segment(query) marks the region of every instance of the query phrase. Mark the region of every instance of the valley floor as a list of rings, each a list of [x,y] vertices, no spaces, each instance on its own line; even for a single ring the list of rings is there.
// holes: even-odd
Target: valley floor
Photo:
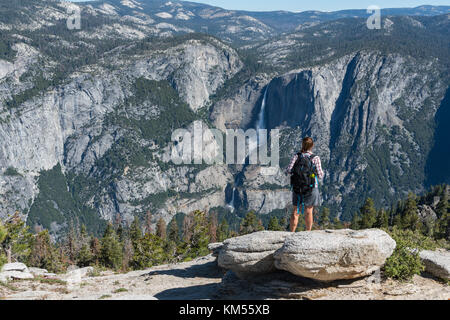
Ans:
[[[403,283],[384,278],[379,284],[363,279],[352,281],[344,281],[328,284],[322,284],[306,279],[298,278],[286,273],[273,274],[262,279],[251,282],[240,280],[218,268],[212,255],[188,262],[174,265],[159,266],[143,271],[135,271],[124,274],[116,274],[105,272],[99,276],[82,278],[81,283],[70,286],[61,281],[19,280],[11,282],[7,285],[0,285],[0,299],[13,300],[96,300],[100,299],[131,300],[192,300],[211,299],[216,300],[239,299],[311,299],[330,300],[353,299],[421,299],[446,300],[450,299],[450,286],[427,275],[416,276],[409,282]]]

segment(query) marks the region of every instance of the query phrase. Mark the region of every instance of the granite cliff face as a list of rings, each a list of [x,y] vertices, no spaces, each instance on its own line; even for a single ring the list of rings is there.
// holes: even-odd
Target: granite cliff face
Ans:
[[[266,129],[282,128],[283,138],[284,164],[299,149],[301,138],[306,135],[312,136],[316,142],[315,153],[321,156],[326,175],[324,183],[327,187],[327,201],[340,204],[343,197],[351,198],[352,193],[369,195],[383,203],[402,193],[407,193],[409,189],[421,190],[425,179],[425,166],[431,145],[425,141],[431,141],[433,135],[430,130],[434,125],[434,115],[439,108],[448,87],[448,81],[440,77],[440,66],[435,60],[423,65],[413,58],[396,55],[382,55],[376,52],[361,52],[341,58],[323,66],[294,71],[273,79],[267,86],[267,93],[265,109]],[[369,189],[369,184],[374,188],[384,186],[386,193],[372,193],[361,191]],[[266,183],[287,187],[287,179]],[[259,182],[248,186],[254,190],[264,183]],[[344,206],[343,210],[350,209],[358,209]],[[377,162],[382,157],[382,163]],[[275,192],[274,197],[280,196]]]
[[[405,26],[415,26],[408,33],[417,34],[420,41],[413,44],[420,54],[427,43],[421,37],[436,37],[436,56],[424,56],[413,51],[386,50],[382,45],[329,49],[327,41],[349,41],[344,35],[348,27],[354,27],[366,36],[363,21],[357,19],[311,25],[300,20],[281,34],[272,17],[251,15],[187,4],[150,1],[110,2],[81,5],[55,1],[30,1],[18,8],[10,3],[0,21],[0,28],[6,41],[0,42],[0,218],[18,210],[26,216],[30,225],[39,224],[57,233],[72,219],[79,219],[95,231],[102,220],[113,220],[117,216],[129,221],[150,211],[155,223],[161,216],[167,223],[178,213],[188,213],[197,209],[227,208],[230,203],[239,214],[251,210],[265,215],[285,209],[290,200],[288,181],[282,170],[299,146],[303,135],[312,135],[316,141],[316,153],[321,156],[326,175],[322,189],[325,202],[347,220],[366,196],[371,196],[380,204],[387,204],[409,191],[421,191],[428,177],[426,170],[435,134],[435,124],[447,113],[449,83],[446,51],[439,46],[448,24],[448,15],[424,18],[390,18],[390,29],[379,35],[382,40],[401,36]],[[233,129],[264,128],[281,130],[281,162],[274,175],[264,175],[260,166],[192,165],[174,165],[171,161],[171,133],[177,128],[192,128],[193,121],[201,121],[205,128]],[[80,8],[84,18],[92,22],[77,30],[66,31],[67,8]],[[309,47],[318,47],[314,54],[299,58],[294,54]],[[30,18],[19,25],[14,9],[26,12]],[[202,30],[202,23],[211,27],[208,33],[220,38],[194,33]],[[441,139],[446,130],[439,125],[436,134]],[[227,29],[213,29],[218,20]]]
[[[0,152],[0,165],[3,174],[1,180],[2,199],[0,209],[2,217],[16,210],[28,212],[39,192],[39,176],[41,171],[49,171],[59,163],[63,174],[89,179],[108,180],[108,184],[99,188],[85,202],[99,213],[101,218],[112,219],[117,213],[131,220],[136,210],[149,210],[139,205],[130,205],[153,195],[163,194],[171,189],[187,193],[204,193],[205,199],[199,199],[199,204],[192,206],[192,201],[166,202],[163,211],[169,221],[179,207],[186,207],[185,212],[223,203],[222,193],[216,194],[233,178],[224,167],[209,167],[202,171],[192,167],[174,167],[165,171],[154,161],[147,162],[142,166],[134,166],[124,161],[124,167],[109,167],[101,163],[122,141],[138,137],[142,132],[135,122],[156,121],[168,111],[164,109],[177,100],[181,111],[190,115],[207,104],[210,96],[226,81],[242,68],[242,63],[235,51],[217,40],[205,38],[205,40],[188,40],[166,50],[155,51],[147,50],[132,56],[117,53],[97,64],[91,65],[71,75],[65,84],[56,87],[26,101],[14,110],[3,109],[0,130],[2,141]],[[1,72],[4,91],[3,101],[7,100],[11,83],[26,87],[18,78],[32,66],[33,57],[39,54],[25,44],[18,44],[16,61],[3,63]],[[172,90],[179,97],[170,97],[170,101],[146,99],[136,99],[136,82],[145,85],[155,85],[158,90]],[[153,141],[151,136],[135,141],[138,148],[147,149],[156,154],[164,153],[163,144]],[[63,215],[60,211],[56,202],[53,207]],[[37,216],[35,223],[41,222]]]

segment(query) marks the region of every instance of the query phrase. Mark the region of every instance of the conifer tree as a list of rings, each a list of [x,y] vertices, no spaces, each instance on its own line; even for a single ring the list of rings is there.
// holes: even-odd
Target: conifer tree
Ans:
[[[78,237],[77,232],[76,232],[73,220],[72,219],[69,223],[69,227],[67,233],[64,246],[64,250],[67,255],[70,264],[75,264],[78,252],[78,240],[77,242]]]
[[[355,230],[359,230],[360,228],[360,223],[361,219],[359,218],[358,213],[354,213],[353,216],[350,226],[351,229]]]
[[[409,194],[404,207],[401,219],[401,223],[403,228],[408,229],[415,231],[419,228],[419,219],[417,205],[416,201],[416,197],[413,193],[409,193]]]
[[[222,242],[227,239],[230,238],[230,233],[229,226],[226,220],[227,219],[222,219],[222,220],[217,230],[217,241]]]
[[[157,230],[156,235],[162,239],[165,239],[166,237],[166,225],[165,221],[161,218],[158,221],[157,226]]]
[[[193,214],[193,221],[191,234],[192,234],[189,245],[190,245],[191,252],[190,256],[195,257],[207,255],[209,251],[207,247],[210,242],[208,221],[204,212],[200,211],[195,211]]]
[[[264,228],[260,222],[257,218],[256,214],[252,211],[248,212],[241,224],[240,230],[240,234],[242,235],[249,234],[255,232],[264,230]]]
[[[377,214],[377,212],[374,206],[374,201],[370,198],[368,198],[364,204],[360,209],[361,219],[360,224],[360,228],[363,229],[368,229],[373,227],[376,222]]]
[[[122,264],[122,247],[118,239],[112,224],[109,223],[101,240],[100,259],[103,266],[111,268],[117,270],[121,268]]]
[[[61,259],[60,255],[58,251],[51,242],[50,236],[48,230],[43,230],[32,238],[30,242],[30,253],[27,258],[27,265],[46,269],[50,272],[57,273],[62,272],[64,268],[64,264]]]
[[[281,228],[279,221],[277,217],[274,216],[270,219],[267,230],[274,231],[280,231],[282,230],[282,226]]]
[[[440,218],[446,215],[448,212],[450,206],[449,205],[449,200],[447,195],[446,192],[443,192],[438,203],[436,207],[436,214],[438,218]]]
[[[400,213],[395,213],[394,216],[393,222],[393,226],[395,226],[400,229],[402,229],[403,228],[402,223],[402,218]]]
[[[145,233],[151,234],[153,233],[152,222],[152,215],[150,211],[149,210],[146,212],[145,219],[145,224],[144,229]]]
[[[166,260],[166,254],[164,250],[164,244],[163,240],[159,237],[155,235],[151,234],[146,234],[140,238],[138,242],[133,249],[134,250],[133,257],[131,263],[132,267],[136,270],[139,270],[152,267],[152,266],[164,263]]]
[[[134,246],[142,237],[142,232],[139,220],[137,216],[136,215],[130,227],[129,233],[130,235],[130,239]]]
[[[209,215],[209,234],[210,242],[216,242],[217,240],[217,231],[218,229],[217,214],[213,212]]]
[[[77,266],[81,267],[85,267],[90,266],[93,262],[93,256],[89,243],[84,243],[81,247],[78,253],[77,260]]]
[[[93,237],[90,242],[90,250],[92,254],[92,263],[95,265],[99,265],[100,263],[100,257],[101,245],[99,240],[97,237]]]
[[[29,231],[29,227],[26,226],[24,221],[22,220],[18,211],[16,211],[13,216],[8,218],[4,226],[6,229],[6,235],[1,245],[0,251],[6,255],[6,259],[8,263],[15,261],[25,261],[30,252],[30,242],[32,239],[32,235]]]
[[[344,227],[344,226],[341,220],[337,217],[335,217],[333,221],[333,227],[336,229],[343,229]]]
[[[168,241],[170,241],[176,244],[178,244],[180,240],[179,234],[179,230],[178,225],[175,219],[174,219],[170,222],[169,227],[169,229],[167,237]]]
[[[323,207],[322,210],[320,218],[320,223],[322,227],[322,229],[326,229],[329,228],[330,224],[330,211],[327,207]]]
[[[7,234],[7,230],[5,226],[3,225],[1,221],[0,222],[0,248],[4,247],[3,246],[2,244],[5,239],[6,239]],[[7,258],[5,253],[1,250],[0,253],[0,268],[7,262]]]
[[[375,227],[380,228],[387,229],[389,226],[389,217],[387,211],[383,209],[380,209],[378,212],[377,217],[376,224],[375,222]]]

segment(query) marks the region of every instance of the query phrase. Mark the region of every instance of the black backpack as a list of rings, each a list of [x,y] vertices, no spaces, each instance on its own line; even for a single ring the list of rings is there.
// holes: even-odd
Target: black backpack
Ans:
[[[295,193],[302,195],[309,195],[313,190],[315,186],[315,177],[317,174],[315,167],[312,161],[315,155],[305,156],[301,153],[296,154],[298,157],[294,165],[292,170],[291,181],[291,185]]]

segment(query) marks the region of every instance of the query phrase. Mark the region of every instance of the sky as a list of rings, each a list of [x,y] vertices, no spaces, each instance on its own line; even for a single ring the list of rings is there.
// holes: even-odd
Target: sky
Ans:
[[[372,5],[376,5],[381,8],[415,7],[426,4],[429,5],[450,5],[450,0],[443,1],[439,0],[313,0],[315,1],[307,0],[190,0],[193,2],[204,3],[232,10],[266,11],[270,11],[281,10],[298,12],[311,10],[326,11],[334,11],[348,9],[366,9]],[[71,0],[76,2],[78,0]]]

